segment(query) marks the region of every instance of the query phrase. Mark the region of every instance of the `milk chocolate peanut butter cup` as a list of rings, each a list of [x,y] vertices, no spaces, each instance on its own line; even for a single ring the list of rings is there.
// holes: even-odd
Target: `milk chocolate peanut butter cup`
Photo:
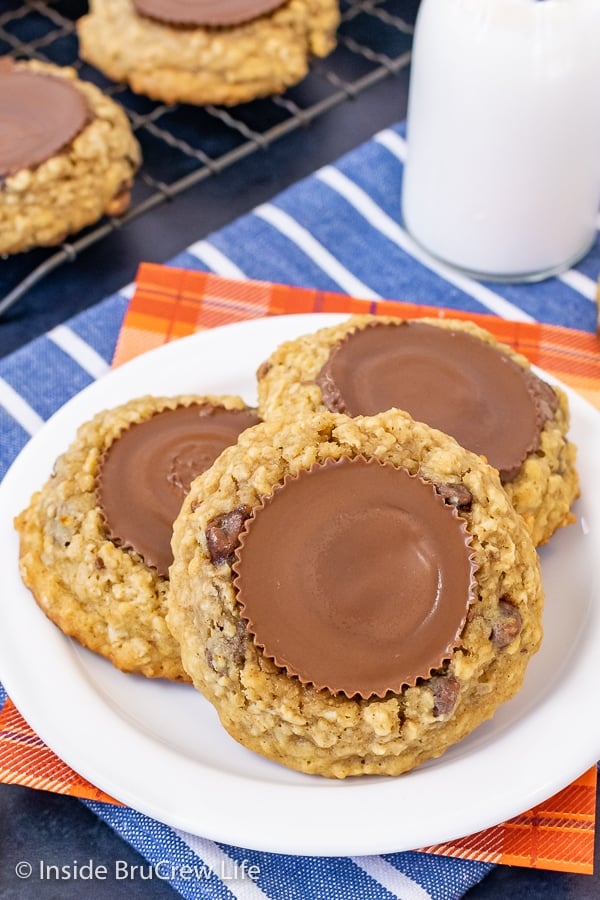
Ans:
[[[167,24],[186,26],[227,26],[240,24],[270,12],[283,4],[286,0],[132,0],[137,13]]]
[[[196,688],[215,706],[224,728],[244,746],[298,771],[338,778],[367,774],[397,775],[441,754],[489,717],[520,688],[528,660],[540,644],[543,597],[539,560],[523,521],[511,506],[497,471],[446,435],[396,410],[356,419],[322,410],[304,418],[274,417],[245,432],[192,485],[174,525],[167,623],[179,645],[182,661]],[[210,540],[215,529],[223,540]]]
[[[504,482],[514,479],[528,455],[538,449],[543,424],[555,414],[558,400],[552,388],[501,350],[465,331],[438,327],[426,323],[404,321],[397,324],[372,324],[349,333],[335,345],[316,379],[326,408],[352,416],[371,415],[390,408],[403,409],[415,418],[454,437],[462,446],[482,456],[499,471]]]
[[[97,484],[98,503],[111,539],[119,546],[137,552],[148,566],[155,568],[161,576],[167,577],[172,558],[171,546],[172,525],[194,478],[209,468],[224,448],[235,443],[240,433],[260,421],[250,410],[230,409],[207,403],[165,409],[143,422],[131,424],[110,446],[100,462]]]
[[[0,176],[5,178],[23,169],[32,169],[50,158],[71,142],[79,134],[92,118],[92,113],[83,94],[66,79],[20,67],[3,58],[0,65]]]
[[[402,468],[359,457],[317,464],[278,485],[246,521],[233,565],[238,599],[250,633],[265,655],[303,683],[350,697],[382,697],[427,678],[452,655],[473,599],[475,570],[468,532],[455,507],[446,504],[434,485]]]

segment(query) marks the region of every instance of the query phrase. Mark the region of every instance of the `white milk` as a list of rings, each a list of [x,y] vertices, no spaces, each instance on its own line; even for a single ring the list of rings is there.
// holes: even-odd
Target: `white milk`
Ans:
[[[586,253],[595,236],[600,198],[600,0],[423,0],[415,30],[408,113],[408,151],[403,184],[403,217],[412,236],[436,257],[481,276],[519,280],[539,278],[565,268]]]

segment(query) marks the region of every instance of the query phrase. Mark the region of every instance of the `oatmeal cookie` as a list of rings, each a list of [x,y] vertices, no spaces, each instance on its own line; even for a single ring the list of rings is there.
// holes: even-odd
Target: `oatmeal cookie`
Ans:
[[[5,56],[0,61],[0,129],[2,136],[0,151],[0,254],[14,254],[38,246],[53,246],[105,215],[118,215],[124,213],[130,202],[130,190],[141,159],[140,148],[132,133],[127,117],[121,107],[93,85],[79,79],[74,69],[31,61],[14,61]]]
[[[81,56],[115,81],[128,82],[133,91],[167,103],[183,102],[199,105],[214,104],[233,105],[283,91],[306,77],[311,57],[325,57],[334,49],[339,21],[339,3],[335,0],[289,0],[282,2],[263,0],[229,0],[222,2],[199,0],[195,3],[166,0],[91,0],[89,13],[77,22]]]
[[[566,393],[536,376],[525,358],[470,321],[443,319],[404,320],[392,317],[357,315],[342,323],[282,344],[258,370],[259,411],[263,418],[281,414],[298,415],[325,408],[350,415],[371,414],[393,407],[403,408],[414,417],[448,433],[499,470],[502,482],[516,510],[524,519],[537,546],[546,542],[558,528],[575,521],[570,509],[579,492],[575,447],[567,438],[570,417]]]
[[[272,419],[245,433],[192,486],[174,526],[167,622],[181,647],[182,661],[196,688],[214,705],[226,730],[245,747],[293,769],[335,778],[365,774],[397,775],[439,755],[489,717],[520,688],[529,659],[540,645],[543,598],[539,561],[527,529],[510,504],[495,469],[445,435],[394,409],[371,417],[350,418],[324,411],[295,420]]]
[[[62,630],[124,671],[177,680],[189,680],[181,665],[179,649],[165,622],[172,525],[191,480],[210,465],[223,448],[236,440],[240,431],[258,422],[253,411],[248,409],[240,398],[183,396],[164,398],[146,396],[101,413],[80,427],[73,443],[56,462],[52,476],[14,523],[20,534],[20,568],[23,580],[44,612]]]

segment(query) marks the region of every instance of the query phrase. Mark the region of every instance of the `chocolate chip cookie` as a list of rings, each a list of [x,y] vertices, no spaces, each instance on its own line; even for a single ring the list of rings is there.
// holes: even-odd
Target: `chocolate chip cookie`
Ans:
[[[543,595],[538,557],[522,518],[512,508],[495,469],[450,437],[395,410],[352,418],[324,410],[295,420],[273,418],[240,435],[237,444],[225,450],[211,468],[194,481],[175,523],[167,622],[181,648],[182,661],[196,688],[214,705],[226,730],[245,747],[295,770],[337,778],[366,774],[397,775],[441,754],[489,717],[521,687],[527,664],[541,642]]]
[[[115,81],[128,82],[133,91],[167,103],[182,102],[200,105],[211,104],[232,105],[283,91],[306,77],[311,57],[325,57],[334,49],[340,16],[338,0],[191,0],[91,0],[89,12],[77,22],[81,56]]]
[[[122,108],[93,85],[78,78],[74,69],[36,62],[15,61],[5,57],[0,59],[0,181],[0,254],[14,254],[38,246],[52,246],[105,215],[118,215],[124,213],[130,203],[130,190],[141,159],[140,149]]]
[[[165,623],[172,524],[193,478],[210,466],[223,448],[235,442],[239,433],[257,423],[256,415],[237,397],[199,397],[190,395],[167,398],[143,397],[101,413],[80,428],[73,443],[56,462],[52,476],[14,523],[20,534],[20,568],[23,580],[46,615],[65,632],[93,651],[103,655],[123,671],[176,680],[189,680],[181,664],[179,648]]]
[[[568,440],[569,410],[566,393],[535,375],[527,360],[496,340],[490,333],[468,321],[440,319],[408,320],[364,315],[282,344],[258,371],[259,410],[263,418],[281,414],[298,415],[324,408],[351,416],[370,415],[396,406],[450,435],[498,469],[503,484],[515,508],[524,519],[536,545],[544,544],[558,528],[573,521],[571,507],[579,492],[575,446]]]

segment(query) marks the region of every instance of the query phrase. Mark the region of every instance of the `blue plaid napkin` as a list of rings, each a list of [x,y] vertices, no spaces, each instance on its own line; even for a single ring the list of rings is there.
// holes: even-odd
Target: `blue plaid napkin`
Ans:
[[[404,230],[399,209],[406,147],[403,123],[377,134],[375,138],[209,237],[194,244],[170,262],[176,266],[208,271],[229,277],[250,278],[343,292],[365,298],[393,298],[528,321],[541,321],[594,332],[597,324],[596,286],[600,271],[600,238],[577,267],[539,284],[496,284],[474,281],[426,258]],[[491,869],[489,864],[409,852],[364,857],[312,858],[256,852],[181,833],[131,809],[87,801],[88,806],[143,855],[158,874],[186,898],[269,900],[364,900],[453,900],[460,897]],[[30,436],[61,405],[108,369],[129,296],[125,289],[0,361],[0,479]],[[7,697],[0,685],[0,709]]]

